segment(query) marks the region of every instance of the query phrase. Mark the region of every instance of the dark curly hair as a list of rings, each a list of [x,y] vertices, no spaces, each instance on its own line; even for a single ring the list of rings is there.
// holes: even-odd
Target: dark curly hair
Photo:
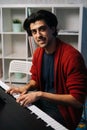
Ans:
[[[33,23],[38,20],[44,20],[49,27],[52,28],[50,27],[55,27],[55,31],[53,35],[56,36],[57,34],[57,27],[58,21],[55,15],[49,11],[45,10],[40,10],[36,12],[31,14],[28,18],[26,18],[23,24],[23,27],[27,32],[29,36],[32,36],[30,28],[30,24]]]

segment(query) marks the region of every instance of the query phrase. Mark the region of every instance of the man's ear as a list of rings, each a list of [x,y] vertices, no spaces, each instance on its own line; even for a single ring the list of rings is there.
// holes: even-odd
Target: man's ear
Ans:
[[[55,27],[51,27],[51,29],[53,33],[53,36],[56,30],[56,28]]]
[[[56,29],[55,27],[51,27],[51,28],[53,32],[54,33]]]
[[[56,28],[55,27],[51,27],[52,33],[55,37]]]

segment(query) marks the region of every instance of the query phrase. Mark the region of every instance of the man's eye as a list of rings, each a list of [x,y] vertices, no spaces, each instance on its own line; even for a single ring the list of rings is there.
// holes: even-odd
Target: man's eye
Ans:
[[[46,29],[46,27],[44,26],[40,28],[40,31],[45,31]]]
[[[36,33],[36,30],[31,30],[31,33],[34,34]]]

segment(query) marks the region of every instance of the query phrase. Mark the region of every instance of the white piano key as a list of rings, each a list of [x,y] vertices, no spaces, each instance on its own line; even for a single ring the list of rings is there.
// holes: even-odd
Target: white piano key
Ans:
[[[33,112],[36,116],[37,114],[37,119],[41,118],[45,123],[47,123],[46,127],[47,125],[47,127],[50,126],[55,130],[69,130],[63,126],[54,119],[48,115],[44,112],[34,105],[30,104],[31,105],[26,106],[30,111],[31,109],[31,115]],[[0,85],[3,89],[8,90],[9,88],[9,86],[5,84],[5,83],[0,80]],[[13,97],[17,99],[19,96],[19,94],[13,94]]]
[[[47,125],[47,126],[51,126],[53,129],[58,130],[58,129],[63,130],[69,130],[63,126],[55,120],[48,115],[44,112],[38,108],[34,105],[32,105],[27,108],[29,109],[39,117],[48,124]]]
[[[9,88],[9,86],[5,84],[5,83],[0,80],[0,84],[3,89],[8,90]]]

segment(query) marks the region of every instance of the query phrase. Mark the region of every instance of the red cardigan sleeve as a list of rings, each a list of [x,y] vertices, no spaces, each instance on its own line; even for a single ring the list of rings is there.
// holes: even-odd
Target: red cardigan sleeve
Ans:
[[[67,61],[65,56],[64,58],[65,62],[64,67],[64,71],[67,76],[66,81],[66,86],[68,89],[71,95],[75,97],[76,99],[82,103],[84,103],[84,100],[87,94],[87,69],[86,69],[84,61],[82,56],[79,52],[74,50],[72,54],[72,50],[71,53],[71,55],[68,55],[68,56]],[[68,52],[66,53],[68,54]]]
[[[35,80],[36,81],[39,88],[41,87],[41,71],[42,61],[42,57],[44,50],[43,49],[38,47],[35,51],[33,57],[32,61],[32,65],[31,70],[30,70],[32,74],[31,79]]]

